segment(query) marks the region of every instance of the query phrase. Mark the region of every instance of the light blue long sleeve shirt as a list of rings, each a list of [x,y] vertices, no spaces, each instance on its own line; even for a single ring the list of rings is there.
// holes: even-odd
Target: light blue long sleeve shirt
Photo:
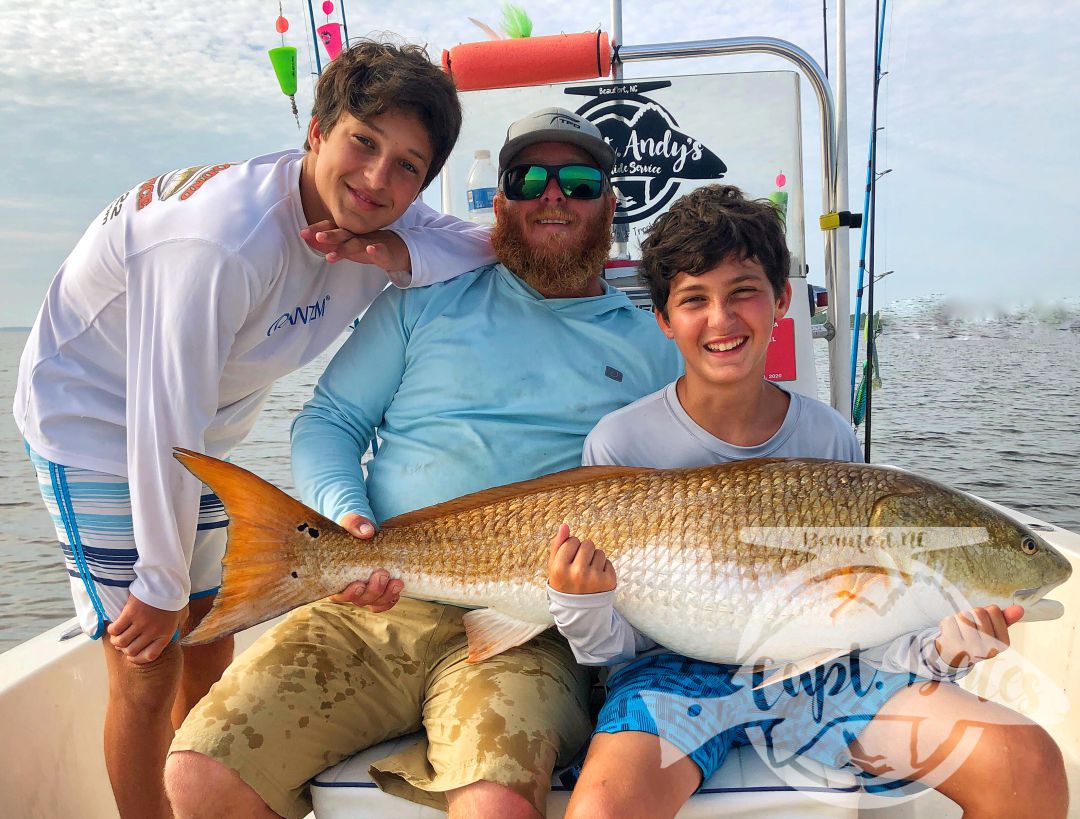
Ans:
[[[380,295],[328,367],[292,428],[292,467],[302,500],[335,521],[351,511],[377,521],[479,490],[579,466],[585,437],[602,416],[662,387],[681,373],[683,364],[674,345],[661,334],[650,314],[634,307],[625,295],[605,285],[605,293],[598,297],[545,299],[499,263],[478,269],[443,284],[411,290],[388,289]],[[369,462],[366,480],[359,464],[377,429],[380,441],[379,453]]]

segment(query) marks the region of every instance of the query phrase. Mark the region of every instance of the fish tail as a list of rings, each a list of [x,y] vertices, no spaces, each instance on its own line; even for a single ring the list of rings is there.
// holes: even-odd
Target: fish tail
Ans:
[[[340,590],[335,588],[324,588],[314,558],[320,536],[335,533],[347,536],[345,530],[255,475],[237,466],[203,454],[177,448],[173,452],[178,461],[213,490],[222,501],[229,519],[227,548],[222,563],[222,582],[210,612],[182,642],[187,645],[203,644],[224,637]]]

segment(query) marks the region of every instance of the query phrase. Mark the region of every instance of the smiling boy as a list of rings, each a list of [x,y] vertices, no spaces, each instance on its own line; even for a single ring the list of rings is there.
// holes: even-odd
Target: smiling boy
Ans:
[[[611,562],[589,540],[578,541],[564,524],[550,545],[549,608],[580,663],[614,666],[592,744],[566,814],[571,817],[671,816],[723,763],[731,748],[751,743],[748,727],[771,724],[763,738],[780,757],[806,757],[829,767],[850,765],[868,772],[887,772],[889,780],[918,779],[963,805],[968,816],[1064,815],[1068,797],[1060,751],[1045,730],[1001,706],[980,699],[952,684],[912,686],[914,679],[955,680],[973,663],[993,656],[1008,646],[1008,627],[1024,614],[1020,606],[980,608],[842,660],[846,672],[818,703],[811,679],[766,687],[767,697],[756,695],[752,672],[675,655],[634,630],[613,608],[617,577]],[[586,440],[583,463],[678,468],[764,457],[802,457],[861,462],[859,443],[845,420],[828,406],[765,381],[765,356],[775,322],[784,315],[792,298],[783,223],[771,203],[747,200],[736,187],[715,185],[701,188],[680,200],[651,227],[643,244],[642,266],[662,332],[675,341],[685,360],[685,374],[666,387],[602,418]],[[723,704],[715,718],[675,707],[649,710],[644,693],[654,702],[684,703],[683,697]],[[926,766],[920,768],[911,751],[917,742]]]
[[[329,65],[319,80],[305,151],[284,151],[236,163],[191,167],[152,178],[112,202],[85,233],[54,279],[22,356],[14,411],[63,547],[78,619],[88,636],[102,639],[109,679],[104,756],[122,817],[171,817],[162,786],[162,771],[173,728],[219,676],[232,657],[232,638],[181,650],[173,636],[192,628],[209,609],[219,583],[226,522],[222,504],[171,458],[176,445],[223,457],[248,434],[274,381],[315,359],[389,283],[411,288],[450,278],[492,260],[487,231],[436,213],[416,199],[441,169],[460,130],[461,110],[452,84],[419,47],[362,42],[346,50]],[[337,263],[308,246],[331,224],[364,237],[363,264]]]

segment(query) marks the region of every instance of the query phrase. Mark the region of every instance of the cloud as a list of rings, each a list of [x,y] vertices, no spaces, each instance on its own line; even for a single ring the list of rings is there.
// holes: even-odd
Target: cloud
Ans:
[[[73,244],[79,237],[82,231],[58,231],[54,229],[46,230],[0,229],[0,242],[19,241],[50,243],[58,242],[69,242]]]
[[[5,231],[38,237],[42,210],[48,211],[58,231],[78,231],[118,192],[167,167],[246,156],[297,144],[300,136],[265,55],[280,39],[274,30],[277,5],[263,0],[211,3],[75,0],[39,0],[0,5],[0,143]],[[1057,259],[1080,256],[1067,196],[1080,187],[1074,160],[1080,121],[1072,103],[1080,73],[1080,51],[1071,43],[1080,24],[1080,5],[1040,0],[1005,5],[973,0],[893,0],[889,5],[881,115],[883,160],[896,170],[881,186],[892,238],[878,237],[899,272],[888,280],[895,292],[918,269],[977,254],[985,265],[977,274],[980,283],[1009,277],[1023,254],[1028,268],[1050,278]],[[823,62],[821,4],[773,1],[709,6],[681,0],[624,3],[624,41],[634,44],[759,35],[790,40]],[[497,25],[500,11],[490,0],[419,1],[372,6],[349,0],[334,0],[345,4],[352,37],[391,31],[410,41],[426,43],[434,60],[443,48],[480,38],[469,16]],[[873,13],[871,4],[848,4],[849,139],[853,205],[860,205],[869,124]],[[560,0],[530,7],[537,35],[609,27],[607,4]],[[777,58],[747,57],[627,65],[628,76],[788,68]],[[312,99],[311,52],[306,0],[284,0],[292,27],[285,42],[298,48],[302,119]],[[816,108],[804,83],[804,144],[808,226],[819,204]],[[36,281],[42,294],[53,271],[68,249],[55,246],[75,240],[55,235],[49,257],[20,255],[21,273],[7,263],[2,273]],[[1007,246],[1018,225],[1044,238],[1018,252]],[[995,204],[1007,194],[1010,202],[1039,202],[1038,216],[1009,214],[1015,207]],[[813,273],[820,280],[820,234],[807,230]],[[961,289],[974,278],[952,273],[944,284]],[[831,3],[828,33],[831,50],[836,36]],[[987,236],[1004,246],[996,253],[985,250]],[[23,306],[28,321],[38,304]],[[939,219],[918,219],[927,208]]]

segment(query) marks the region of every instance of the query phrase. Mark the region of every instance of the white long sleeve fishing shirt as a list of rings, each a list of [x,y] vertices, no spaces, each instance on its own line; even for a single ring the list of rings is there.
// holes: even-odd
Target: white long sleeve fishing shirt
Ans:
[[[15,422],[32,449],[54,462],[128,477],[138,558],[130,593],[158,609],[177,610],[187,604],[188,570],[197,521],[199,485],[172,457],[173,446],[224,456],[249,432],[274,381],[319,356],[391,281],[399,287],[417,287],[453,277],[492,260],[488,230],[438,213],[417,201],[390,227],[406,242],[413,272],[390,276],[378,267],[345,262],[330,265],[298,236],[306,221],[298,188],[303,152],[289,151],[259,156],[246,162],[185,169],[154,177],[119,197],[90,226],[55,276],[23,353],[14,404]]]

